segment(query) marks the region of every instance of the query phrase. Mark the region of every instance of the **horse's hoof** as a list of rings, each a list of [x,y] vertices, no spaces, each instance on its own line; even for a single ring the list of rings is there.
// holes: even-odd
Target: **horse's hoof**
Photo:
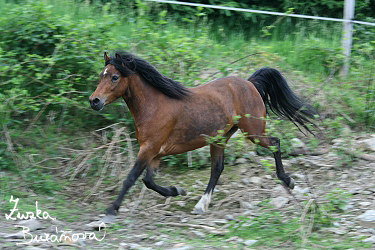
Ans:
[[[116,218],[114,215],[108,215],[108,214],[99,221],[101,222],[107,223],[109,224],[114,223],[114,222]]]
[[[294,189],[295,185],[295,182],[293,178],[292,177],[288,177],[290,178],[290,181],[288,186],[290,189]]]
[[[199,215],[204,213],[203,209],[201,208],[194,208],[194,210],[190,213],[192,214]]]
[[[185,190],[178,186],[175,187],[178,193],[178,195],[184,195],[182,196],[186,195],[186,191]]]
[[[294,189],[295,185],[295,181],[294,180],[291,176],[291,173],[286,173],[286,177],[284,177],[283,181],[285,186],[289,188],[290,189]],[[289,177],[289,184],[287,184],[284,180],[284,179],[288,179]]]
[[[117,215],[116,212],[116,208],[115,210],[113,203],[107,210],[106,215],[109,216],[116,216]]]

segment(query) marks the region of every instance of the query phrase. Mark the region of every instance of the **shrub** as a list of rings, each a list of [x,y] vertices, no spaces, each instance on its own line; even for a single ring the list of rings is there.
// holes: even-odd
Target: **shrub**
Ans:
[[[2,5],[4,15],[0,19],[0,104],[0,132],[7,127],[12,140],[20,136],[23,129],[34,122],[45,122],[48,118],[47,114],[53,114],[60,122],[59,128],[67,124],[81,123],[85,122],[89,125],[97,125],[104,119],[92,119],[99,116],[89,110],[87,100],[94,87],[93,82],[97,80],[97,74],[103,66],[102,55],[107,46],[111,27],[115,24],[110,16],[104,16],[105,23],[90,19],[82,21],[75,21],[69,16],[60,16],[55,14],[51,7],[42,2],[30,1],[21,5],[7,4]],[[11,169],[12,162],[10,152],[0,149],[1,169]],[[4,137],[0,137],[0,143],[6,145]]]
[[[24,122],[27,114],[40,110],[45,105],[49,106],[47,110],[61,110],[61,106],[65,106],[64,111],[72,115],[76,114],[73,109],[87,106],[87,99],[93,87],[89,85],[97,79],[98,70],[102,68],[101,55],[106,48],[108,41],[110,27],[115,24],[108,18],[103,20],[110,20],[105,23],[99,23],[92,20],[88,20],[75,22],[68,16],[61,17],[54,14],[50,7],[41,2],[30,1],[22,5],[5,5],[7,15],[0,19],[0,33],[2,34],[0,42],[0,80],[3,93],[0,97],[0,102],[5,104],[2,108],[0,117],[2,118],[0,123],[6,122],[12,125]]]

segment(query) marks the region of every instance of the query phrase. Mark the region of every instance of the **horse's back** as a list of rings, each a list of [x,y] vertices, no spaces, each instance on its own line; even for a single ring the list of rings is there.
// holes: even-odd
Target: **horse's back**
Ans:
[[[233,76],[229,76],[213,80],[213,81],[191,89],[194,94],[202,98],[209,98],[217,101],[221,103],[229,109],[232,109],[236,115],[252,114],[253,115],[263,115],[265,111],[265,107],[262,99],[259,93],[255,87],[253,83],[241,78]]]
[[[266,110],[262,99],[259,93],[253,84],[248,81],[238,77],[231,76],[217,79],[208,83],[191,89],[191,95],[184,102],[179,116],[181,124],[189,124],[190,131],[188,133],[192,139],[202,134],[211,135],[215,134],[217,130],[230,129],[234,124],[234,117],[239,116],[244,117],[247,113],[254,117],[263,117]]]

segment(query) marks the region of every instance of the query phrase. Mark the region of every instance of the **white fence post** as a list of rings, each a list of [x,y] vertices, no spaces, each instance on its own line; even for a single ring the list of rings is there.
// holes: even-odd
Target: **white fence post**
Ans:
[[[350,58],[352,43],[352,35],[353,23],[355,7],[355,0],[345,0],[344,12],[344,16],[343,19],[347,20],[343,23],[342,40],[342,45],[344,52],[345,59],[344,60],[344,64],[340,70],[340,74],[341,76],[345,76],[348,74],[349,70]]]

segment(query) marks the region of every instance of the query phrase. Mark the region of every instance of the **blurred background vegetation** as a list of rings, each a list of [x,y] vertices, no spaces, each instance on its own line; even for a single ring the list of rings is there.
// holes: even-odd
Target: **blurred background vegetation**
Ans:
[[[246,78],[258,68],[267,66],[276,67],[292,79],[292,88],[302,96],[309,99],[322,115],[321,127],[325,128],[325,139],[330,140],[340,136],[346,126],[355,131],[373,131],[375,126],[375,65],[374,61],[375,27],[355,25],[353,53],[350,76],[341,79],[336,72],[343,60],[340,44],[342,24],[313,20],[305,20],[223,10],[216,10],[149,2],[141,0],[75,1],[48,0],[40,1],[0,0],[0,140],[0,169],[19,173],[25,183],[36,192],[52,192],[60,187],[55,176],[74,179],[102,175],[104,170],[109,174],[108,180],[124,177],[115,173],[130,164],[133,152],[137,153],[137,145],[135,141],[133,120],[124,102],[120,100],[108,106],[102,112],[94,112],[89,106],[88,98],[95,89],[98,82],[98,74],[103,70],[103,51],[112,52],[116,49],[129,50],[151,63],[163,74],[181,82],[188,87],[199,85],[212,78],[235,73]],[[254,1],[203,0],[199,3],[282,12],[293,11],[294,13],[342,18],[343,0],[312,1],[308,0],[298,1],[294,0]],[[186,160],[186,154],[166,157],[163,164],[184,169],[209,166],[208,149],[194,151],[189,165]],[[270,122],[269,131],[282,139],[284,155],[288,156],[289,140],[301,134],[291,125],[282,121]],[[366,0],[356,2],[356,20],[375,22],[375,1]],[[107,164],[104,155],[119,128],[126,126],[126,133],[118,134],[111,173],[103,167]],[[226,153],[230,162],[248,153],[243,148],[243,138],[238,137]],[[317,145],[316,139],[311,139],[311,146]]]

